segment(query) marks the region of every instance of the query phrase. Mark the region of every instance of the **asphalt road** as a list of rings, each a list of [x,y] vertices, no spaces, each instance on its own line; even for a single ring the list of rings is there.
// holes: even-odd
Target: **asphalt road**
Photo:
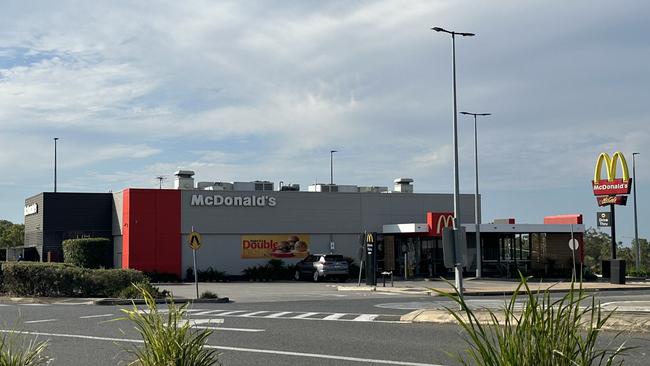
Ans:
[[[327,286],[305,287],[297,296],[290,296],[291,284],[275,287],[274,295],[281,294],[286,290],[283,296],[267,296],[263,293],[249,294],[249,299],[227,304],[196,304],[191,309],[191,319],[215,329],[207,344],[222,351],[221,360],[224,365],[391,365],[455,365],[459,363],[447,352],[455,354],[464,350],[466,346],[459,328],[453,325],[399,323],[399,316],[412,310],[406,304],[446,301],[442,298],[364,293],[340,295]],[[41,340],[48,339],[50,343],[48,353],[55,359],[50,365],[126,365],[132,357],[125,350],[138,346],[139,337],[128,321],[113,320],[120,317],[120,307],[77,304],[73,301],[66,304],[55,303],[42,305],[8,304],[0,306],[0,317],[3,330],[20,329]],[[647,358],[650,351],[650,333],[625,335],[629,345],[639,347],[626,358],[626,365],[647,365]],[[650,301],[650,292],[619,293],[601,293],[601,300],[614,301]],[[223,324],[211,325],[216,319],[223,319]],[[247,292],[245,283],[238,291]],[[483,301],[486,296],[472,300]]]

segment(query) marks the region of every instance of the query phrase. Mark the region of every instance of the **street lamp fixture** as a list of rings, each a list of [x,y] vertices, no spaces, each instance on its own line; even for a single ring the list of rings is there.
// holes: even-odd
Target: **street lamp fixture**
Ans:
[[[492,113],[474,113],[461,111],[460,113],[464,115],[470,115],[474,117],[474,131],[475,153],[475,209],[476,243],[477,258],[476,277],[481,279],[482,273],[482,251],[480,237],[480,221],[478,200],[479,194],[478,151],[477,144],[477,116],[490,116]]]
[[[440,27],[432,27],[431,29],[437,32],[442,32],[451,34],[452,42],[452,63],[453,85],[453,136],[454,170],[454,216],[453,225],[454,233],[459,227],[460,212],[459,191],[459,175],[458,142],[457,119],[457,101],[456,78],[455,35],[466,36],[474,36],[474,33],[460,32],[451,31]],[[455,284],[462,296],[462,268],[460,263],[455,263]],[[457,235],[453,235],[454,239]]]
[[[330,185],[333,185],[333,154],[339,151],[335,150],[330,150]]]
[[[57,190],[57,141],[59,140],[58,136],[53,138],[54,142],[54,191],[56,194]]]

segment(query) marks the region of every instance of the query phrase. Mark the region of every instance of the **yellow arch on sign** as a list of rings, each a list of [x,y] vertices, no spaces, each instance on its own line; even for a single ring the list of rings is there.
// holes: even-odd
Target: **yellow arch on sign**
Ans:
[[[607,168],[606,167],[607,179],[612,182],[616,177],[618,161],[620,160],[622,169],[623,180],[625,181],[629,180],[629,173],[627,164],[625,159],[623,155],[620,151],[616,151],[611,158],[607,153],[601,153],[598,158],[596,163],[594,177],[594,182],[601,180],[602,164],[604,162]]]

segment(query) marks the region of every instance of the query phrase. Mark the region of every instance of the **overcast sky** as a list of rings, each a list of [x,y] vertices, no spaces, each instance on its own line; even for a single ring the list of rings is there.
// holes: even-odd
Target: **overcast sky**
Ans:
[[[53,188],[53,137],[59,137],[59,191],[108,192],[130,187],[157,187],[156,175],[168,176],[165,186],[171,186],[175,169],[194,169],[197,180],[228,181],[268,180],[307,184],[329,181],[329,149],[335,149],[335,183],[391,186],[395,177],[412,177],[417,192],[452,192],[452,140],[451,37],[429,30],[433,25],[478,34],[474,37],[457,39],[458,109],[494,114],[479,121],[479,150],[484,223],[496,218],[515,217],[520,223],[541,223],[545,214],[584,213],[586,224],[594,226],[597,206],[590,186],[597,154],[623,150],[632,170],[632,152],[639,152],[637,166],[640,237],[650,236],[650,126],[650,21],[650,4],[645,1],[394,1],[146,1],[3,1],[0,24],[0,218],[23,223],[24,198]],[[461,192],[474,192],[473,119],[459,115]],[[632,204],[617,209],[619,241],[629,242],[633,235]]]

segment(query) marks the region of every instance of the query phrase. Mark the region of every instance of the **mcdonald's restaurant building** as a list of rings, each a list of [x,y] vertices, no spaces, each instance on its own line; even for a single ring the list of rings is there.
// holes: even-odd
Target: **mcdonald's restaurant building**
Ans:
[[[395,190],[390,192],[384,187],[365,187],[317,184],[309,187],[309,191],[300,191],[296,185],[282,186],[276,191],[271,182],[200,182],[195,186],[192,171],[180,171],[176,173],[175,189],[150,189],[128,188],[116,193],[60,193],[44,192],[25,200],[25,246],[7,253],[9,260],[20,255],[29,260],[46,261],[62,261],[61,242],[69,238],[96,236],[110,237],[114,243],[114,264],[116,268],[133,268],[149,272],[170,273],[183,277],[192,264],[192,249],[189,245],[190,234],[194,231],[201,234],[200,247],[197,251],[197,268],[202,269],[212,268],[237,276],[247,267],[266,263],[271,259],[279,259],[287,263],[295,263],[310,253],[337,253],[360,261],[360,234],[364,232],[378,232],[377,252],[379,270],[393,270],[396,276],[417,277],[437,276],[447,272],[443,265],[441,232],[443,227],[450,225],[453,209],[453,194],[413,193],[412,179],[395,180]],[[528,270],[553,270],[570,268],[571,250],[567,244],[572,230],[579,241],[584,228],[580,214],[545,218],[545,224],[531,225],[515,224],[513,220],[480,225],[484,275],[506,276],[517,268]],[[460,222],[466,229],[470,273],[476,269],[474,195],[460,195]],[[580,260],[582,255],[580,250],[576,257]]]

